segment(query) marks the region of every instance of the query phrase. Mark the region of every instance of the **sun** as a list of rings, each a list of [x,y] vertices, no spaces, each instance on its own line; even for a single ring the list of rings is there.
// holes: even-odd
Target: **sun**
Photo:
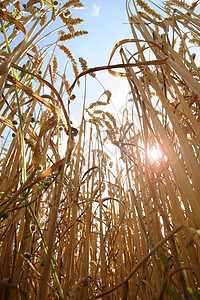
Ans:
[[[159,149],[155,147],[151,147],[148,152],[149,158],[151,158],[151,160],[160,160],[161,158],[161,153],[160,149]]]
[[[148,156],[150,161],[154,164],[155,163],[160,165],[160,163],[161,165],[164,158],[163,153],[160,148],[158,144],[153,144],[155,145],[149,145],[147,149]]]

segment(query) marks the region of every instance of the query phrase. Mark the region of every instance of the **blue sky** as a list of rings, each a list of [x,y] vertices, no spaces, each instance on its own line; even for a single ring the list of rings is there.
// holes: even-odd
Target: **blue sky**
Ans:
[[[85,21],[81,24],[76,26],[76,30],[87,30],[89,34],[64,42],[59,42],[59,44],[63,44],[70,49],[77,62],[79,57],[83,57],[87,62],[89,67],[93,67],[107,65],[108,63],[111,52],[115,44],[121,40],[128,38],[132,38],[132,34],[128,23],[125,6],[126,0],[82,0],[85,6],[84,9],[71,9],[74,18],[79,17]],[[118,112],[123,103],[126,103],[129,87],[126,79],[112,77],[107,71],[102,71],[97,73],[97,77],[106,89],[110,90],[112,94],[112,102]],[[71,119],[75,122],[75,126],[79,126],[82,109],[84,90],[84,85],[82,84],[81,88],[75,87],[74,92],[76,94],[77,98],[71,106]],[[87,103],[96,101],[103,92],[102,88],[98,82],[87,75]],[[60,74],[62,75],[64,66],[68,59],[62,51],[58,49],[57,54]],[[57,33],[49,38],[45,39],[42,44],[45,45],[56,41],[58,34]],[[66,74],[67,78],[72,84],[74,77],[69,67]],[[52,24],[52,28],[63,25],[62,21],[58,19],[55,24]],[[113,60],[114,63],[121,63],[120,58]],[[161,5],[162,1],[155,1],[157,3]],[[67,103],[67,99],[63,99],[64,103]],[[21,3],[26,3],[27,1],[22,0]],[[80,81],[84,84],[84,78]],[[59,91],[59,85],[55,86]],[[191,4],[192,0],[188,0]],[[46,30],[43,34],[47,34]],[[50,59],[48,55],[47,60]]]
[[[86,8],[79,10],[72,10],[73,16],[83,18],[85,22],[75,28],[78,30],[83,29],[88,31],[88,35],[70,41],[69,47],[76,59],[81,56],[87,61],[89,67],[101,66],[102,65],[107,65],[109,60],[110,54],[115,44],[121,40],[133,37],[128,22],[125,5],[126,0],[82,0]],[[129,88],[126,78],[115,78],[109,75],[107,71],[102,71],[97,73],[97,76],[106,89],[110,90],[112,94],[112,101],[117,111],[120,113],[120,109],[123,103],[126,104]],[[100,95],[102,91],[99,85],[92,79],[88,75],[87,93],[88,95],[87,102],[96,101]],[[82,104],[84,91],[83,86],[79,89],[75,88],[74,91],[77,96],[78,103],[72,104],[71,109],[73,121],[77,122],[77,111],[81,110],[81,106]],[[154,0],[155,3],[162,6],[162,1]],[[121,63],[120,58],[114,60],[114,63]],[[190,4],[194,1],[193,0],[186,1]],[[152,8],[152,4],[148,1],[146,1]]]
[[[125,38],[130,37],[130,29],[127,23],[127,18],[125,8],[125,0],[111,0],[107,1],[103,0],[87,0],[82,2],[85,4],[85,8],[81,10],[73,10],[73,15],[76,16],[76,15],[84,19],[84,23],[80,26],[87,30],[89,34],[81,39],[81,41],[77,39],[73,41],[79,44],[79,49],[73,49],[74,56],[77,51],[87,58],[89,64],[93,65],[97,64],[101,65],[107,63],[111,51],[115,44],[121,39]]]
[[[131,37],[130,28],[128,24],[125,6],[125,0],[81,0],[84,5],[84,9],[71,9],[73,18],[81,18],[85,21],[82,24],[75,26],[75,30],[87,30],[89,34],[64,42],[59,42],[59,45],[63,44],[70,49],[77,63],[79,57],[83,57],[87,62],[89,67],[93,67],[107,65],[109,60],[110,54],[115,44],[122,39],[129,38]],[[112,94],[112,98],[116,105],[124,99],[128,92],[128,84],[126,79],[115,78],[108,74],[108,71],[102,71],[97,73],[98,80],[103,84],[104,88],[110,90]],[[71,118],[76,126],[80,125],[83,102],[84,88],[84,84],[79,88],[76,86],[73,92],[78,97],[71,106]],[[97,101],[100,96],[104,91],[100,84],[89,76],[87,76],[87,105],[91,102]],[[56,52],[56,55],[58,59],[59,73],[63,74],[65,64],[69,60],[63,52],[58,48]],[[58,31],[46,38],[40,43],[37,45],[38,51],[42,47],[52,43],[55,43],[58,37]],[[50,31],[65,24],[59,18],[45,30],[42,35],[46,35]],[[19,43],[20,43],[24,37],[23,33],[19,35],[10,45],[12,50]],[[70,83],[72,83],[74,79],[74,75],[71,70],[70,63],[67,69],[66,76]],[[42,69],[42,73],[44,71],[54,47],[54,44],[45,59]],[[27,25],[27,33],[33,25],[33,21]],[[54,87],[59,91],[60,85],[58,81]],[[26,0],[21,0],[21,6],[28,3]],[[8,35],[12,33],[13,27],[8,29]],[[67,99],[66,95],[63,100],[67,105]],[[39,1],[33,5],[40,7]],[[48,88],[45,88],[45,93],[48,93]],[[50,77],[47,76],[46,80],[50,81]],[[13,11],[13,6],[11,6],[9,10]],[[84,78],[82,78],[80,82],[84,83]],[[79,71],[82,71],[79,63]],[[21,66],[24,62],[23,60],[20,64]],[[39,30],[40,26],[36,29]],[[0,35],[1,40],[2,35]]]
[[[125,0],[111,0],[107,1],[103,0],[87,0],[82,2],[85,4],[85,8],[80,10],[72,10],[73,17],[79,17],[85,20],[83,24],[76,26],[76,30],[80,30],[80,28],[88,31],[88,35],[83,36],[70,41],[68,46],[76,59],[81,56],[87,61],[89,67],[93,67],[107,65],[108,63],[111,52],[115,44],[121,40],[127,38],[131,38],[130,26],[128,25],[125,4]],[[110,90],[112,94],[112,99],[117,110],[119,102],[121,106],[122,101],[126,101],[126,97],[128,92],[128,84],[126,79],[113,78],[107,71],[102,71],[97,73],[97,77],[106,89]],[[103,90],[97,81],[88,76],[87,79],[87,102],[89,103],[97,100],[103,91]],[[77,124],[77,109],[79,115],[83,99],[84,88],[82,84],[81,88],[75,88],[74,91],[77,96],[78,103],[71,104],[71,116],[73,121]],[[119,59],[117,63],[122,63]]]

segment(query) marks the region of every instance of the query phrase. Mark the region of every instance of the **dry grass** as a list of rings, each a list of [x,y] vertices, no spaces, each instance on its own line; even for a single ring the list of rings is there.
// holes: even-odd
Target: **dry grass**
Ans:
[[[73,19],[71,13],[73,6],[83,6],[78,0],[68,1],[58,8],[48,0],[42,7],[38,1],[29,2],[23,9],[18,0],[15,4],[16,9],[12,15],[13,5],[8,9],[4,0],[0,10],[2,34],[5,41],[1,43],[0,58],[1,121],[0,178],[0,213],[1,217],[0,240],[0,299],[137,299],[199,299],[200,274],[199,270],[200,228],[200,168],[199,157],[200,141],[199,118],[200,78],[199,66],[192,47],[199,47],[200,20],[194,3],[190,6],[183,1],[167,1],[162,8],[140,1],[126,1],[127,13],[133,36],[118,43],[113,49],[108,66],[89,69],[85,60],[79,59],[83,72],[79,74],[77,63],[69,49],[63,43],[87,32],[75,30],[75,26],[83,22],[79,18]],[[75,96],[71,92],[82,76],[89,74],[94,77],[98,71],[107,69],[113,76],[126,77],[130,86],[129,100],[121,111],[121,116],[115,116],[110,109],[111,93],[106,89],[98,100],[86,107],[84,99],[82,120],[78,129],[72,127],[70,120],[70,105]],[[60,16],[66,31],[60,31],[54,43],[43,47],[42,41],[55,33],[44,35],[43,31]],[[66,55],[66,64],[63,75],[60,75],[56,51],[63,51]],[[121,56],[120,64],[112,66],[112,58],[118,49]],[[76,79],[71,88],[65,70],[75,73]],[[66,107],[62,100],[67,94],[69,99]],[[23,42],[13,49],[16,38]],[[47,95],[44,91],[45,86],[51,90]],[[14,32],[5,30],[10,25]],[[157,150],[156,158],[151,152]]]

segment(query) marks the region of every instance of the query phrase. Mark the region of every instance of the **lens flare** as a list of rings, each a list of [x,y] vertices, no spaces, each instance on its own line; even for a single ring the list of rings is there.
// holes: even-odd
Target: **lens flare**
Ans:
[[[153,147],[149,149],[148,154],[150,159],[152,160],[156,160],[156,161],[161,159],[161,153],[159,149],[154,147]]]

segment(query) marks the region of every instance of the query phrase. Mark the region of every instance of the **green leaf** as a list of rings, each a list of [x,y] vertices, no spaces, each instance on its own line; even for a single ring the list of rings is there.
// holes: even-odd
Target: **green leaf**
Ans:
[[[14,18],[18,20],[21,19],[22,13],[23,12],[18,12],[16,8],[12,11],[14,12],[12,13]]]
[[[26,74],[26,72],[22,71],[21,70],[20,77],[20,82]],[[23,69],[25,69],[25,63],[23,66]]]
[[[167,257],[158,249],[157,252],[158,256],[163,264],[166,269],[169,265],[169,261]]]
[[[32,236],[30,235],[26,235],[25,237],[24,235],[24,240],[26,240]]]
[[[191,287],[187,286],[187,289],[189,293],[194,294],[193,289]]]
[[[14,85],[11,85],[7,83],[5,84],[5,88],[9,88],[13,86]]]
[[[20,11],[16,16],[17,21],[18,20],[21,19],[22,13]]]
[[[167,286],[167,291],[169,295],[170,295],[173,300],[183,300],[183,298],[176,293],[171,287]]]
[[[15,70],[14,74],[15,80],[16,78],[19,82],[19,77],[16,71]]]
[[[41,260],[40,265],[43,267],[45,264],[45,260]]]
[[[181,254],[178,246],[176,244],[176,249],[179,256],[180,258]]]
[[[24,255],[25,258],[29,259],[33,256],[28,252],[25,252]]]
[[[194,240],[192,238],[187,247],[188,249],[192,246],[194,245]]]
[[[17,9],[16,8],[14,9],[12,15],[13,13],[13,17],[15,17],[17,13]]]
[[[58,118],[58,123],[60,121],[61,117],[61,110],[58,106],[57,108],[58,108],[57,114]]]
[[[9,215],[8,212],[5,211],[2,215],[1,217],[4,219],[7,219]]]
[[[194,295],[196,299],[200,299],[200,294],[196,294],[191,287],[188,286],[186,287],[188,292],[193,295]]]

